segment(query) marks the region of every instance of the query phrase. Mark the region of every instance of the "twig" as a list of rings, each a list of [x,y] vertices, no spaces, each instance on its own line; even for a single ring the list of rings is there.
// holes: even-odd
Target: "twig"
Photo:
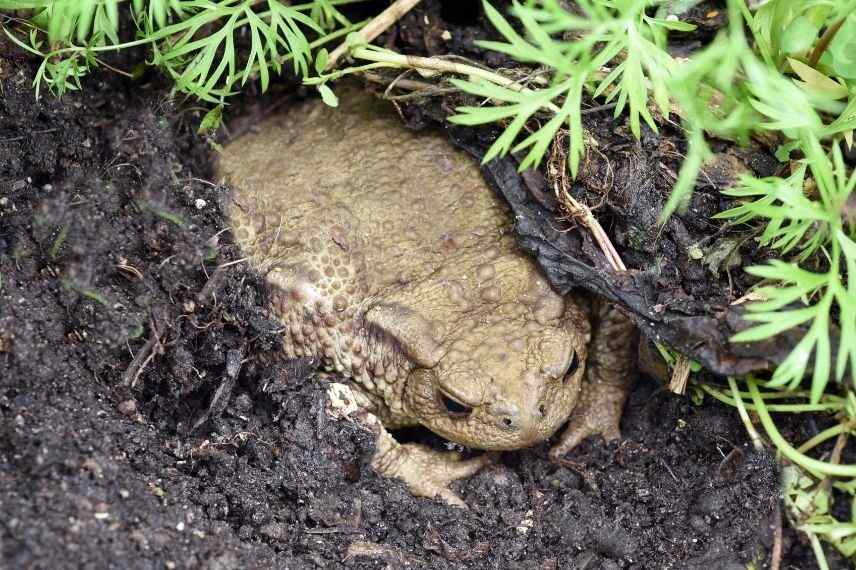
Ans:
[[[846,431],[839,434],[837,438],[830,457],[830,463],[840,463],[842,454],[848,438],[848,434]]]
[[[160,339],[160,334],[156,329],[152,321],[152,330],[151,337],[137,354],[123,375],[122,386],[134,387],[138,381],[140,376],[145,369],[157,353],[162,352],[162,347]],[[153,350],[157,344],[158,350]]]
[[[689,359],[682,354],[678,354],[668,387],[668,390],[676,394],[681,395],[685,394],[687,382],[690,374],[690,367],[691,363]]]
[[[128,78],[134,78],[134,75],[121,69],[115,67],[109,64],[103,60],[98,58],[95,58],[97,62],[101,65],[114,72],[120,75],[124,76]]]
[[[533,93],[530,89],[520,84],[519,80],[509,78],[489,70],[472,65],[458,63],[437,57],[425,57],[405,55],[388,51],[360,47],[352,51],[352,57],[377,63],[387,67],[408,68],[454,74],[483,79],[506,88],[522,93]],[[543,106],[557,114],[561,111],[553,102],[548,102]]]
[[[420,0],[397,0],[377,16],[363,28],[358,33],[366,42],[370,42],[387,29],[418,4]],[[347,40],[341,44],[330,53],[325,69],[328,70],[332,69],[336,63],[349,49]]]
[[[770,570],[780,570],[782,552],[782,517],[780,504],[778,500],[775,503],[775,525],[771,555]]]
[[[365,79],[370,82],[382,85],[387,86],[387,90],[391,87],[396,87],[410,91],[427,90],[435,89],[438,87],[431,83],[408,79],[403,79],[397,78],[391,82],[387,78],[375,73],[366,72],[361,76]]]
[[[564,141],[568,133],[562,129],[556,136],[548,167],[548,174],[553,183],[553,187],[556,198],[571,218],[575,219],[588,228],[613,270],[617,272],[623,272],[627,269],[614,246],[606,233],[587,205],[581,203],[574,198],[568,190],[567,171],[567,153],[565,149]]]
[[[370,82],[382,85],[386,87],[383,95],[383,99],[395,102],[400,101],[405,101],[430,97],[440,96],[449,93],[457,92],[458,88],[448,87],[441,87],[431,83],[408,79],[402,79],[400,75],[390,83],[389,79],[378,74],[367,72],[363,74],[363,78]],[[389,92],[394,88],[398,88],[410,92],[399,95],[393,95]]]
[[[614,109],[617,105],[617,103],[613,102],[584,109],[580,111],[581,115],[593,114],[605,111]]]

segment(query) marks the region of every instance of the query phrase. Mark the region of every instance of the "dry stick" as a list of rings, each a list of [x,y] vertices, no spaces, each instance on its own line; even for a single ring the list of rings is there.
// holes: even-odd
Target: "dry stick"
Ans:
[[[483,79],[511,90],[522,93],[535,93],[530,89],[522,86],[519,81],[473,65],[464,64],[437,57],[425,57],[404,55],[387,51],[380,51],[362,47],[353,50],[352,56],[356,58],[383,64],[389,67],[408,68],[454,74],[474,78]],[[544,107],[555,113],[560,113],[560,108],[551,102],[547,102]]]
[[[553,151],[548,169],[548,173],[553,180],[554,193],[557,199],[571,218],[576,219],[588,229],[594,238],[613,270],[617,272],[623,272],[627,269],[608,236],[587,205],[578,202],[568,191],[567,173],[567,154],[564,150],[564,140],[567,136],[566,131],[560,131],[554,142]]]
[[[383,99],[394,100],[399,100],[407,98],[426,96],[430,96],[459,91],[454,88],[447,88],[439,87],[432,83],[409,79],[398,79],[394,80],[394,85],[386,78],[377,74],[367,72],[362,74],[363,78],[370,82],[379,84],[387,87],[387,91],[393,87],[408,91],[415,92],[405,95],[388,95],[385,91]]]
[[[689,380],[691,361],[682,354],[678,354],[668,387],[668,390],[676,394],[681,395],[685,393],[688,380]]]
[[[370,42],[387,29],[419,3],[420,0],[396,0],[361,30],[357,32],[366,42]],[[346,53],[349,48],[347,41],[341,44],[330,53],[325,69],[329,70],[333,68],[338,60]]]
[[[152,329],[150,338],[136,355],[123,375],[122,386],[136,387],[135,386],[140,376],[147,366],[157,353],[154,349],[156,345],[160,346],[159,332],[154,327],[152,322]]]
[[[557,199],[570,217],[577,220],[589,230],[614,271],[623,273],[627,269],[610,239],[588,206],[576,200],[568,191],[566,155],[564,141],[567,136],[566,132],[560,131],[554,142],[553,151],[548,168],[548,173],[553,180],[554,193]],[[690,372],[690,360],[680,353],[675,364],[668,388],[672,392],[682,395],[685,391]]]
[[[770,570],[779,570],[780,568],[782,555],[782,515],[779,501],[776,501],[775,520],[775,527],[771,556]]]

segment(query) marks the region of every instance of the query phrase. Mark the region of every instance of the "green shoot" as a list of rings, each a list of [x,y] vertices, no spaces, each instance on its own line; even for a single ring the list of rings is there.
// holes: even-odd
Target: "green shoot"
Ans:
[[[808,332],[774,373],[769,385],[796,388],[812,363],[812,402],[818,402],[831,375],[841,382],[849,366],[851,378],[856,374],[856,231],[856,222],[845,213],[856,186],[856,171],[848,171],[839,144],[832,144],[831,158],[813,135],[809,133],[801,146],[806,154],[805,162],[787,179],[742,177],[740,186],[726,193],[736,197],[756,199],[721,213],[717,217],[734,218],[742,223],[761,217],[766,223],[760,242],[786,254],[797,250],[796,261],[801,263],[821,252],[827,269],[818,273],[778,259],[765,266],[749,267],[747,271],[769,282],[757,292],[767,300],[750,304],[747,319],[763,323],[738,334],[733,340],[739,342],[762,340],[804,323],[810,323]],[[840,339],[833,369],[829,332],[837,310]],[[807,171],[811,173],[813,186],[810,193],[805,190]]]
[[[348,33],[360,27],[348,21],[335,7],[358,0],[319,0],[293,5],[281,0],[159,0],[126,2],[119,0],[0,0],[0,10],[34,10],[35,14],[15,31],[4,27],[5,34],[20,47],[43,58],[34,80],[37,95],[44,86],[57,95],[80,88],[82,78],[99,65],[108,65],[98,56],[105,52],[147,45],[152,51],[151,63],[158,66],[174,80],[176,90],[215,104],[221,103],[252,78],[258,77],[263,92],[269,87],[271,74],[281,74],[283,63],[289,62],[295,75],[306,77],[312,64],[312,50],[342,35],[336,26],[343,26]],[[119,12],[123,9],[130,9],[137,26],[137,39],[125,42],[119,40]],[[237,51],[237,37],[249,36],[249,52],[245,57]]]
[[[738,391],[735,379],[729,378],[730,390],[726,391],[717,386],[701,384],[702,390],[718,399],[743,411],[748,430],[754,434],[755,429],[745,416],[745,410],[753,410],[758,417],[766,435],[779,451],[790,463],[783,466],[781,483],[786,513],[793,527],[806,534],[812,544],[819,564],[826,564],[820,543],[821,539],[836,548],[848,559],[856,555],[856,465],[840,463],[836,460],[820,460],[809,455],[817,452],[817,447],[836,437],[840,446],[856,434],[856,396],[851,392],[845,397],[825,395],[821,404],[798,401],[809,397],[805,392],[762,391],[757,380],[751,377],[744,380],[748,391]],[[814,412],[820,404],[840,420],[796,448],[782,436],[771,416],[771,412]],[[852,516],[849,522],[840,521],[831,515],[832,499],[832,486],[850,499]],[[784,397],[797,403],[780,404],[768,403]]]
[[[521,62],[547,67],[551,72],[550,85],[523,93],[494,85],[487,81],[457,80],[452,82],[463,91],[490,101],[496,106],[461,107],[449,120],[458,124],[475,125],[509,120],[508,126],[483,158],[487,161],[500,154],[530,149],[521,164],[520,169],[535,167],[540,163],[558,130],[566,125],[570,133],[570,168],[575,177],[585,148],[580,109],[584,93],[615,103],[615,117],[628,108],[631,133],[640,137],[642,120],[654,131],[657,125],[648,107],[650,97],[662,115],[668,114],[669,100],[667,87],[674,61],[663,48],[668,30],[690,31],[693,26],[676,21],[650,17],[645,11],[650,3],[645,1],[608,2],[601,0],[585,0],[577,4],[582,15],[571,13],[558,1],[513,5],[513,12],[523,26],[527,37],[521,36],[497,10],[485,2],[486,16],[504,38],[505,42],[477,41],[481,47],[504,53]],[[538,111],[551,105],[559,110],[549,120],[521,141],[517,142],[518,136]]]

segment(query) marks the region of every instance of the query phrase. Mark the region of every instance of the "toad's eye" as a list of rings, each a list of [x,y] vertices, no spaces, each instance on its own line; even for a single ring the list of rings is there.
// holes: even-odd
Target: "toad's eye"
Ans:
[[[572,378],[579,368],[580,363],[576,351],[573,351],[570,364],[565,376],[565,380],[566,382]]]
[[[472,408],[457,401],[442,393],[439,394],[442,403],[451,416],[458,417],[466,417],[472,412]]]

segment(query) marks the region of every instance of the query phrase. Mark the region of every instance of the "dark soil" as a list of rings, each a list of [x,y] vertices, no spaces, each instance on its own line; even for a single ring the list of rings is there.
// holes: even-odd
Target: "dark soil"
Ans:
[[[380,478],[367,465],[373,449],[372,435],[349,422],[334,421],[325,412],[325,385],[313,376],[312,362],[266,363],[260,355],[278,348],[277,325],[265,313],[265,292],[258,278],[241,267],[220,207],[228,192],[211,179],[212,151],[206,141],[194,133],[200,112],[169,102],[166,86],[156,79],[131,84],[114,74],[94,73],[82,92],[35,101],[31,87],[33,63],[0,41],[0,568],[743,568],[753,560],[759,568],[768,567],[778,508],[777,475],[773,457],[753,452],[733,410],[706,400],[700,405],[664,392],[650,379],[639,382],[622,424],[624,439],[618,444],[589,441],[569,457],[573,464],[559,466],[546,460],[546,447],[504,454],[501,463],[457,485],[470,510],[464,511],[413,497],[398,482]],[[815,568],[811,551],[787,528],[782,568]],[[431,13],[441,9],[427,1],[425,8],[432,18],[464,19],[449,26],[462,46],[480,33],[464,15]],[[285,90],[262,100],[246,98],[241,105],[245,123],[273,104],[289,104]],[[398,42],[434,36],[403,25]]]

